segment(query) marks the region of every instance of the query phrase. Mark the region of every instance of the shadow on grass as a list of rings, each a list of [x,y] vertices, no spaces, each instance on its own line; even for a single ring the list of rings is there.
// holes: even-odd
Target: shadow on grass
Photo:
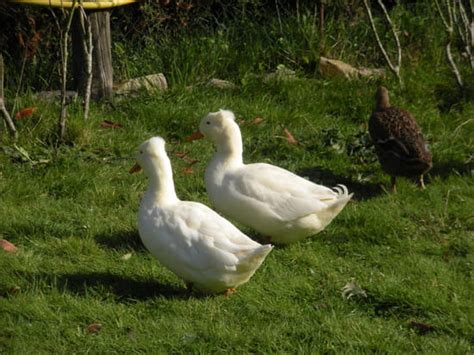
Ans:
[[[443,161],[435,162],[434,161],[432,169],[427,173],[428,177],[440,177],[441,179],[445,179],[452,175],[467,175],[472,174],[474,167],[474,162],[465,162],[457,160],[451,160],[447,161]]]
[[[381,186],[378,184],[366,182],[368,183],[359,182],[344,176],[335,174],[331,171],[327,169],[319,167],[313,167],[304,169],[298,172],[298,175],[303,176],[307,176],[313,182],[330,187],[334,187],[338,184],[344,184],[352,194],[353,191],[355,200],[366,200],[385,193]]]
[[[96,242],[103,247],[114,250],[126,250],[145,251],[146,249],[142,242],[140,238],[137,230],[129,231],[131,230],[125,230],[110,234],[99,234],[95,236]]]
[[[140,301],[158,297],[163,297],[171,299],[187,299],[193,297],[202,297],[198,294],[190,293],[186,288],[163,284],[154,280],[139,280],[124,276],[103,272],[83,272],[79,273],[72,273],[55,276],[56,282],[59,289],[69,291],[80,296],[97,293],[102,295],[113,294],[119,301]]]

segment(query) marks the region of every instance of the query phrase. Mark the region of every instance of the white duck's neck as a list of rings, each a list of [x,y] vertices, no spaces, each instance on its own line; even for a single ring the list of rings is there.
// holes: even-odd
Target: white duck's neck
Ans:
[[[150,162],[148,175],[149,183],[144,198],[145,203],[147,204],[159,203],[160,205],[172,203],[179,201],[175,191],[175,189],[172,170],[170,161],[168,157],[161,157],[161,160],[155,159]]]
[[[242,156],[243,152],[242,139],[239,127],[236,123],[232,121],[227,128],[225,134],[219,137],[219,139],[216,143],[217,152],[212,160],[218,162],[218,161],[227,165],[239,165],[243,164],[243,160]]]

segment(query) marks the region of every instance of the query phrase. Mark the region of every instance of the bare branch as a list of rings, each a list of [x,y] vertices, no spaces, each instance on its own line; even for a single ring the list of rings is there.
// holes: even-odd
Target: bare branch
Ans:
[[[461,74],[453,57],[451,49],[452,39],[453,41],[454,30],[453,25],[456,21],[455,20],[456,14],[455,7],[453,10],[454,2],[452,6],[451,0],[444,0],[447,8],[447,20],[445,17],[442,10],[438,0],[435,0],[436,7],[444,25],[447,33],[447,42],[445,46],[446,55],[450,66],[451,70],[455,77],[458,85],[462,88],[463,86],[463,82]]]
[[[80,0],[80,22],[83,35],[83,39],[82,43],[85,56],[86,72],[86,78],[84,94],[84,119],[87,119],[89,114],[91,92],[92,80],[92,56],[93,48],[92,31],[90,22],[87,17],[87,15],[82,5],[82,0]]]
[[[452,28],[453,27],[449,25],[445,17],[438,1],[439,0],[435,0],[435,2],[438,12],[445,27],[448,32],[449,32],[450,28]]]
[[[394,65],[390,59],[382,43],[377,31],[368,0],[363,0],[364,5],[366,9],[369,19],[371,27],[374,33],[377,44],[384,57],[387,64],[391,70],[395,75],[399,81],[400,84],[402,84],[402,80],[400,75],[401,59],[401,48],[400,43],[392,22],[381,0],[378,0],[381,6],[387,20],[389,24],[396,41],[397,49],[397,65]]]
[[[452,71],[456,78],[456,80],[459,86],[462,87],[463,87],[463,83],[461,75],[453,58],[451,50],[451,41],[450,39],[446,45],[446,52],[449,64],[450,64]]]
[[[397,65],[398,71],[400,70],[402,58],[402,54],[400,42],[397,33],[389,15],[382,1],[383,0],[378,0],[378,2],[382,10],[389,25],[396,43],[397,51]]]
[[[61,31],[61,47],[60,45],[61,53],[61,107],[59,125],[59,135],[60,141],[64,141],[66,134],[67,110],[66,93],[67,75],[68,53],[68,46],[69,32],[71,27],[72,21],[76,7],[75,4],[76,1],[74,0],[72,8],[70,10],[65,29]]]
[[[4,97],[4,65],[3,56],[4,55],[0,54],[0,110],[2,113],[4,117],[5,122],[10,132],[14,137],[16,139],[17,135],[17,131],[12,119],[8,111],[5,106]]]
[[[461,38],[467,55],[470,62],[471,68],[474,72],[474,15],[472,12],[472,6],[469,1],[469,7],[471,19],[470,20],[466,10],[461,0],[457,0],[460,16],[462,23],[457,22],[458,31]]]

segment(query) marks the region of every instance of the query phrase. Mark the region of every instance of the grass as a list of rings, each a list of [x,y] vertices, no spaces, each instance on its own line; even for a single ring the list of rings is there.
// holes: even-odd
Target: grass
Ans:
[[[16,144],[0,131],[0,235],[20,248],[16,253],[0,252],[0,353],[85,352],[227,352],[402,353],[473,353],[473,274],[474,188],[472,184],[474,135],[472,90],[462,97],[454,87],[443,56],[443,39],[439,19],[433,20],[433,10],[420,3],[409,12],[399,8],[391,12],[403,29],[405,89],[387,77],[384,82],[392,91],[392,103],[410,110],[423,128],[434,156],[434,167],[427,177],[427,190],[422,192],[407,179],[400,179],[396,196],[385,191],[390,180],[381,170],[367,136],[367,121],[374,104],[375,80],[344,80],[321,78],[317,71],[319,34],[310,13],[303,14],[297,27],[291,14],[282,13],[282,21],[254,21],[242,15],[234,23],[218,22],[212,30],[177,32],[169,36],[150,32],[132,41],[115,34],[114,61],[118,80],[163,70],[170,82],[170,91],[123,99],[111,105],[93,104],[89,121],[83,122],[79,103],[70,105],[67,144],[56,146],[57,105],[39,102],[30,92],[43,87],[52,71],[41,61],[28,63],[16,107],[39,107],[33,115],[18,122],[20,137]],[[291,246],[275,248],[251,280],[230,297],[188,294],[182,281],[165,269],[146,251],[138,237],[136,215],[147,182],[143,175],[128,175],[138,144],[154,135],[164,136],[173,167],[179,197],[209,204],[203,182],[204,169],[213,151],[210,142],[184,143],[184,138],[196,129],[201,116],[221,108],[231,109],[248,123],[242,126],[245,162],[270,162],[329,186],[343,182],[356,196],[324,232]],[[327,45],[331,56],[359,65],[380,66],[384,64],[371,38],[369,25],[358,17],[358,21],[327,21]],[[279,63],[297,71],[297,79],[285,82],[264,82],[258,75],[273,70]],[[219,90],[196,84],[214,77],[232,80],[240,86],[234,90]],[[343,299],[341,288],[353,279],[368,295]],[[179,151],[199,160],[187,174],[188,163],[176,155]],[[99,123],[106,119],[122,124],[122,129],[101,129]],[[292,146],[283,137],[286,127],[301,144]],[[240,226],[250,237],[260,238],[253,230]],[[10,70],[8,87],[19,80]],[[97,332],[88,331],[90,324],[102,324]],[[264,118],[260,125],[249,124],[256,117]],[[7,103],[11,104],[13,93],[7,92]]]
[[[23,147],[33,161],[48,160],[47,164],[23,162],[5,136],[1,158],[0,193],[0,230],[3,237],[20,247],[17,253],[0,252],[0,351],[8,353],[53,352],[211,352],[221,351],[244,352],[416,352],[465,353],[472,352],[472,245],[474,193],[469,155],[472,151],[472,103],[465,103],[462,112],[441,113],[433,95],[394,95],[393,101],[413,111],[430,140],[435,162],[426,191],[420,192],[413,183],[401,178],[398,195],[387,194],[381,187],[389,182],[376,161],[372,150],[365,143],[365,125],[373,104],[373,83],[299,79],[288,82],[262,83],[257,79],[232,92],[203,88],[187,91],[176,88],[168,92],[119,102],[113,110],[105,106],[93,106],[91,121],[82,122],[78,106],[71,109],[70,144],[54,149],[49,145],[57,109],[43,104],[34,116],[20,123],[22,135],[17,145]],[[181,280],[159,265],[142,246],[136,230],[136,216],[139,200],[147,184],[144,175],[128,175],[137,145],[154,134],[166,137],[179,197],[208,203],[203,182],[203,172],[213,150],[209,142],[184,143],[182,139],[196,128],[201,115],[221,107],[232,108],[240,119],[265,118],[261,124],[242,126],[246,162],[269,161],[328,185],[343,181],[355,195],[354,201],[321,234],[288,247],[275,249],[248,284],[232,297],[188,295]],[[367,297],[342,298],[340,289],[353,278],[367,293]],[[183,173],[188,164],[174,155],[176,151],[184,151],[201,161],[193,166],[194,174]],[[281,136],[286,126],[301,143],[299,147],[288,144]],[[99,129],[99,121],[107,118],[124,125],[121,129]],[[99,322],[103,327],[96,333],[88,333],[87,326]],[[33,97],[24,97],[22,106],[32,104]],[[252,230],[242,227],[250,236],[259,237]],[[423,332],[423,324],[434,327]]]

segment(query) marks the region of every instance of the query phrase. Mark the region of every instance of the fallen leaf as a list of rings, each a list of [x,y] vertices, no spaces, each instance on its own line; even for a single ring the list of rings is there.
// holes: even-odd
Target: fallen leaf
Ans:
[[[200,161],[196,159],[189,158],[186,160],[189,164],[189,166],[194,165],[196,163],[200,162]]]
[[[245,125],[246,123],[247,122],[243,119],[238,119],[240,120],[237,120],[238,125],[241,126]]]
[[[104,120],[100,123],[100,127],[106,129],[114,129],[123,128],[123,126],[121,124],[113,122],[109,120]]]
[[[251,123],[251,125],[257,125],[261,124],[264,120],[264,119],[260,117],[257,117],[253,119]]]
[[[24,108],[18,111],[15,116],[16,120],[20,120],[24,118],[32,115],[33,113],[37,111],[37,107],[27,107],[29,108]]]
[[[182,152],[178,151],[179,152],[175,152],[174,155],[180,158],[182,158],[186,156],[187,154],[186,152]]]
[[[289,142],[288,143],[295,145],[296,145],[300,144],[298,142],[287,128],[284,128],[285,139]]]
[[[4,239],[1,239],[0,242],[0,248],[7,252],[16,252],[18,248],[12,243]]]
[[[178,1],[177,4],[176,4],[178,8],[185,10],[191,10],[189,9],[193,8],[193,4],[192,3],[188,3],[183,1]]]
[[[413,321],[412,320],[409,324],[409,326],[413,329],[417,330],[420,334],[426,334],[435,330],[435,327],[429,324]]]
[[[93,324],[89,324],[86,328],[86,331],[89,333],[96,333],[100,331],[102,327],[103,326],[99,323],[91,323]]]
[[[352,298],[353,297],[361,297],[366,298],[367,296],[366,292],[356,283],[354,278],[352,278],[350,282],[349,282],[341,289],[343,298],[348,299]]]
[[[128,254],[124,254],[121,258],[121,260],[127,261],[128,260],[132,257],[132,253],[126,253]]]
[[[194,172],[193,168],[191,167],[185,167],[187,168],[183,169],[183,173],[186,174],[193,174]]]
[[[16,286],[12,287],[9,291],[9,293],[14,295],[18,294],[21,290],[20,286]]]
[[[181,159],[189,163],[189,165],[192,165],[198,162],[199,162],[199,160],[192,158],[187,155],[189,153],[183,152],[175,152],[175,156],[176,156]]]
[[[190,142],[204,138],[203,134],[199,131],[195,131],[190,135],[186,137],[185,136],[185,141]]]

